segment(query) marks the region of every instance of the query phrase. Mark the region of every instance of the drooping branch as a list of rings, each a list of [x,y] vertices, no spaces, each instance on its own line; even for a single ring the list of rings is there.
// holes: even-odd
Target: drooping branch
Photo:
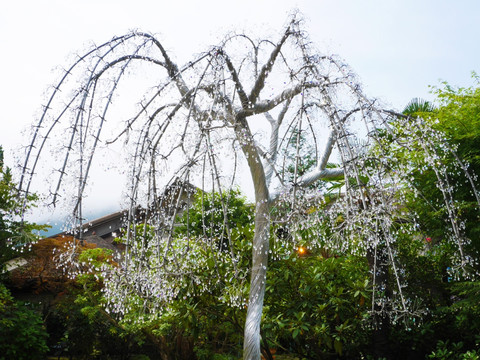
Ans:
[[[54,90],[50,96],[39,120],[37,125],[35,127],[35,131],[32,137],[32,139],[26,155],[18,188],[20,193],[22,192],[26,175],[27,175],[29,161],[32,154],[31,152],[35,145],[39,131],[43,126],[48,110],[51,109],[51,105],[60,89],[66,80],[77,66],[84,61],[90,56],[99,50],[108,46],[110,48],[107,52],[107,54],[114,51],[115,47],[119,46],[121,42],[128,40],[136,34],[131,34],[115,38],[97,47],[95,47],[85,54],[77,59],[65,72],[59,82],[55,85]],[[35,172],[35,166],[30,170],[27,188],[25,191],[25,200],[29,193],[29,187],[32,177]],[[75,99],[75,97],[73,97],[60,116],[60,118],[69,106]],[[39,157],[41,152],[40,148],[37,157]],[[54,124],[58,122],[58,118]]]
[[[94,142],[91,148],[88,158],[84,174],[80,173],[81,180],[79,184],[79,193],[78,198],[74,207],[73,212],[76,213],[78,208],[81,207],[82,198],[84,193],[87,182],[88,181],[89,173],[100,137],[107,113],[112,102],[113,97],[120,81],[131,61],[138,58],[136,52],[131,56],[125,58],[125,63],[120,70],[114,83],[110,91],[107,99],[106,104],[100,117],[100,122],[98,126],[96,136],[94,136]],[[78,114],[78,116],[83,116],[83,101]],[[92,92],[92,102],[93,104],[93,99],[95,92]],[[141,47],[138,47],[136,51],[137,53]],[[83,160],[81,160],[81,164],[83,167]],[[90,105],[90,110],[93,107]],[[86,96],[83,98],[86,99]]]

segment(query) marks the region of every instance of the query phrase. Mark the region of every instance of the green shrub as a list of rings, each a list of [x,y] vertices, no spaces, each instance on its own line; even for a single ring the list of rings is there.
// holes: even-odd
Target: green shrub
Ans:
[[[439,341],[435,350],[427,356],[428,359],[451,360],[480,360],[480,353],[475,350],[471,350],[465,351],[463,342],[451,343],[447,340],[448,341]]]
[[[370,304],[371,291],[366,260],[358,257],[333,257],[326,258],[319,256],[298,257],[294,254],[288,259],[271,263],[267,284],[263,328],[271,347],[279,347],[302,357],[315,358],[336,358],[343,355],[351,358],[354,354],[358,354],[368,341],[369,335],[364,326]]]
[[[42,359],[48,350],[46,342],[48,336],[43,324],[41,317],[32,309],[28,305],[15,302],[7,288],[2,284],[0,284],[0,360],[14,359],[18,360],[27,359]]]

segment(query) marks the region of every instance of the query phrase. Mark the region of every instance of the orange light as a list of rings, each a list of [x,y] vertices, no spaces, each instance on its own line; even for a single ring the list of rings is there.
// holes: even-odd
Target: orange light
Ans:
[[[304,247],[300,246],[298,249],[298,254],[302,255],[306,253],[306,249]]]

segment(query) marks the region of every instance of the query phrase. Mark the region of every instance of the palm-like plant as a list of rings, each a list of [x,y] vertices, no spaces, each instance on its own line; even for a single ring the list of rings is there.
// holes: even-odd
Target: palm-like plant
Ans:
[[[402,112],[405,115],[409,116],[413,115],[417,113],[426,112],[432,112],[436,110],[436,107],[430,102],[420,98],[413,98],[405,107]]]

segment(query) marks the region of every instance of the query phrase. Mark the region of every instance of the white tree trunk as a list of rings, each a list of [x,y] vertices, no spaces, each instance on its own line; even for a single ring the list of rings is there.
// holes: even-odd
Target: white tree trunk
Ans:
[[[269,248],[269,232],[270,224],[269,213],[270,207],[267,201],[259,201],[257,205],[255,220],[255,233],[253,241],[251,281],[248,306],[244,332],[244,345],[243,360],[260,360],[260,326],[262,314],[266,282],[266,277]]]

